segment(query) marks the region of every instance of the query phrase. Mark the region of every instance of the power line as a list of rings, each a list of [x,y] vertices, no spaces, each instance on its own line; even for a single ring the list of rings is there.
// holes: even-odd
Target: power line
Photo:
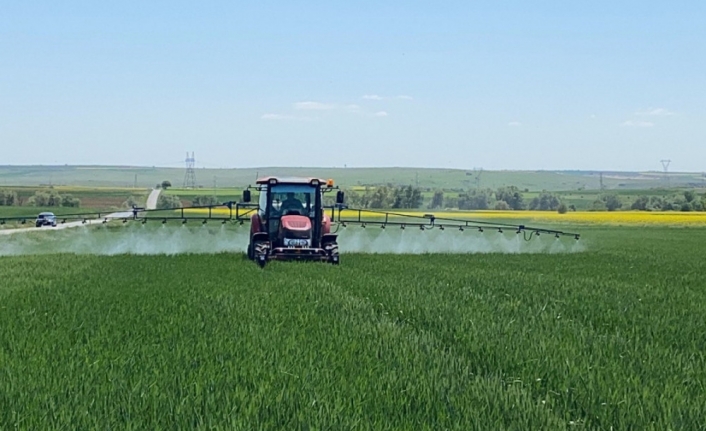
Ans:
[[[194,152],[191,153],[191,157],[189,157],[189,153],[187,151],[185,160],[186,166],[186,171],[184,181],[184,189],[196,189],[195,168],[195,161]]]
[[[668,187],[669,187],[669,183],[668,168],[671,162],[671,160],[666,160],[662,159],[661,162],[663,167],[664,173],[664,180],[667,186]]]

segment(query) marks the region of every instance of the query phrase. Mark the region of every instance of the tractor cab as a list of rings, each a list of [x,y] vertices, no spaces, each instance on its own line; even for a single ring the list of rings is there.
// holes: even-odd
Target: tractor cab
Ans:
[[[248,256],[261,262],[271,259],[325,260],[338,264],[338,255],[336,237],[330,230],[333,213],[329,217],[324,204],[324,194],[333,190],[333,181],[314,178],[284,177],[265,177],[257,180],[259,195],[256,212],[251,216],[251,231],[248,249]],[[250,189],[244,191],[243,201],[250,202]],[[338,191],[336,198],[337,203],[343,203],[343,192]]]

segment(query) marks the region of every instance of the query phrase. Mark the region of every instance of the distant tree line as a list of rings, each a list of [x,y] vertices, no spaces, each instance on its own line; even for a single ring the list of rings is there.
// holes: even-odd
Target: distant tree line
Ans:
[[[35,194],[28,198],[25,206],[48,207],[80,207],[81,201],[70,194],[66,194],[62,195],[53,190],[48,191],[36,191]],[[0,190],[0,206],[21,206],[24,204],[23,200],[16,191],[10,190]]]
[[[687,190],[680,194],[675,194],[668,196],[640,196],[631,204],[630,209],[634,210],[649,211],[682,211],[686,212],[693,211],[704,211],[706,208],[706,194],[700,196],[693,191]]]
[[[415,209],[421,207],[423,202],[423,197],[421,189],[410,185],[406,186],[401,186],[383,185],[362,193],[351,191],[346,191],[346,201],[349,206],[362,208],[377,209]]]
[[[435,190],[427,207],[428,209],[453,208],[464,210],[527,210],[558,210],[561,204],[559,197],[549,192],[544,192],[530,200],[526,201],[522,191],[514,186],[500,187],[496,190],[488,189],[473,189],[461,192],[456,196],[446,197],[443,190]],[[352,191],[346,191],[346,202],[349,206],[362,208],[379,209],[417,209],[422,207],[424,201],[421,189],[411,186],[392,186],[388,185],[367,190],[363,193]]]
[[[346,204],[352,207],[368,209],[420,209],[499,210],[509,210],[518,211],[525,210],[556,211],[560,213],[577,210],[576,205],[564,203],[561,194],[544,191],[526,198],[527,189],[522,190],[515,186],[507,186],[494,189],[488,188],[454,191],[452,195],[447,196],[448,191],[424,189],[410,185],[387,185],[371,187],[363,191],[353,190],[346,190]],[[602,193],[592,202],[582,205],[582,209],[593,211],[617,211],[622,210],[645,211],[706,211],[706,194],[700,194],[692,189],[665,195],[639,195],[633,199],[614,193]],[[81,201],[70,194],[61,194],[54,190],[38,191],[28,198],[21,196],[16,190],[0,189],[0,206],[73,207],[80,207]],[[182,207],[182,200],[176,195],[160,194],[157,204],[157,209],[169,209]],[[193,206],[203,206],[214,205],[219,202],[215,196],[204,195],[194,197],[189,204]],[[142,204],[142,198],[131,196],[123,204],[124,208]],[[324,199],[326,205],[333,204],[334,197],[327,194]],[[425,201],[424,192],[433,194]],[[159,184],[165,188],[169,184]]]
[[[19,204],[18,196],[16,192],[11,190],[0,190],[0,206],[15,206]]]
[[[494,190],[490,188],[465,190],[451,196],[445,196],[444,190],[435,190],[425,209],[440,209],[444,208],[464,210],[516,210],[556,211],[560,213],[577,210],[576,205],[563,202],[560,194],[544,191],[529,199],[524,196],[528,189],[522,190],[515,186],[505,186]],[[586,209],[590,211],[607,211],[630,210],[653,211],[706,211],[706,195],[700,196],[694,191],[688,190],[668,196],[639,196],[632,202],[621,199],[620,195],[613,193],[605,193],[598,196]],[[368,189],[364,192],[346,191],[346,204],[352,207],[375,209],[421,209],[424,201],[421,189],[411,186],[395,186],[387,185]]]

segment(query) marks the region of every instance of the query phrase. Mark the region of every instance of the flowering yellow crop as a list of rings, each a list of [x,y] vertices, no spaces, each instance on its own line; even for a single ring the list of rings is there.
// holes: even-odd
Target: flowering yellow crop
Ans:
[[[515,220],[525,222],[546,222],[555,223],[560,222],[582,224],[614,224],[637,225],[706,225],[706,212],[656,212],[624,211],[606,212],[608,211],[574,212],[563,214],[551,211],[444,211],[440,212],[408,211],[391,211],[399,216],[389,217],[390,221],[401,221],[405,216],[422,217],[426,214],[432,214],[437,218],[444,218],[464,220]],[[343,210],[340,215],[345,219],[356,219],[360,216],[362,220],[374,220],[378,221],[385,216],[378,211],[361,211]],[[230,214],[228,209],[212,209],[212,214],[221,216]],[[201,214],[207,214],[209,210],[201,209],[187,210],[184,213]],[[336,211],[336,218],[338,218],[338,211]]]
[[[692,225],[706,225],[706,212],[655,212],[621,211],[617,212],[599,211],[571,212],[564,214],[551,211],[470,211],[416,212],[395,211],[396,214],[420,217],[426,214],[432,214],[437,218],[444,218],[466,220],[515,220],[545,222],[555,222],[601,224],[623,224]],[[382,216],[374,212],[362,211],[360,213],[362,219],[373,218],[378,218]],[[343,211],[341,215],[345,218],[358,218],[358,211]]]

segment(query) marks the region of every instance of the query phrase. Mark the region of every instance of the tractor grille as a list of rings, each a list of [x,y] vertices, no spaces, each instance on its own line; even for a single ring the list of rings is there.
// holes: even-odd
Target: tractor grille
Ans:
[[[312,225],[310,219],[304,216],[285,216],[281,218],[281,224],[283,229],[290,231],[307,231],[311,230]]]

